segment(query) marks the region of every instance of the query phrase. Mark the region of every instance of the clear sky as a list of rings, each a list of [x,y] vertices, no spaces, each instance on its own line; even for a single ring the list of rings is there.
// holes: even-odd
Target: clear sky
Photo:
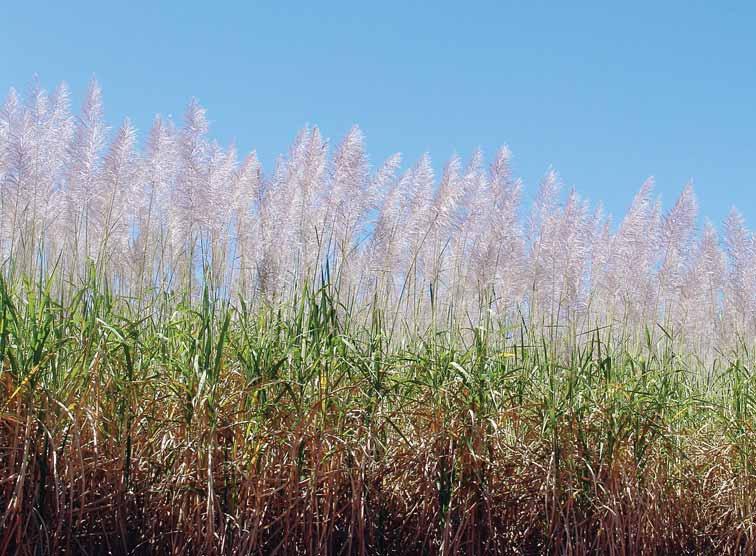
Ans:
[[[645,178],[653,174],[667,207],[691,178],[704,214],[719,222],[735,203],[753,228],[756,220],[756,5],[751,2],[554,2],[380,2],[95,2],[5,3],[0,10],[0,86],[3,96],[10,86],[24,89],[35,72],[49,89],[65,79],[79,101],[92,74],[102,83],[108,122],[115,127],[128,115],[144,136],[155,112],[180,118],[190,97],[195,96],[208,110],[212,136],[225,144],[234,139],[242,152],[256,148],[269,171],[276,154],[285,151],[298,129],[307,123],[318,125],[335,144],[354,122],[363,128],[373,165],[392,152],[402,152],[408,165],[427,150],[439,169],[453,151],[466,157],[479,145],[489,155],[502,143],[514,152],[514,172],[524,179],[529,199],[549,166],[557,170],[567,185],[621,215]]]

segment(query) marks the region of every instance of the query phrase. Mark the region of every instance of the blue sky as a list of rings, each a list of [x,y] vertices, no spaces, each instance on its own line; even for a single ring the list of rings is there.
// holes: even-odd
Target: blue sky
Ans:
[[[543,174],[553,166],[567,184],[594,201],[601,200],[614,215],[622,214],[645,178],[652,174],[668,207],[688,180],[692,178],[704,214],[719,222],[735,203],[753,228],[756,212],[756,5],[749,2],[627,2],[620,6],[605,2],[275,2],[70,2],[36,3],[34,9],[15,2],[3,5],[0,38],[0,89],[25,88],[35,72],[48,88],[65,79],[79,100],[93,74],[103,85],[108,122],[114,126],[129,115],[144,135],[155,113],[180,115],[193,95],[208,109],[212,135],[224,144],[234,140],[242,152],[256,148],[268,170],[304,124],[317,124],[334,143],[356,122],[365,132],[372,164],[399,150],[409,165],[427,150],[439,169],[454,151],[466,157],[478,146],[491,155],[500,143],[511,147],[515,173],[524,179],[531,199]]]

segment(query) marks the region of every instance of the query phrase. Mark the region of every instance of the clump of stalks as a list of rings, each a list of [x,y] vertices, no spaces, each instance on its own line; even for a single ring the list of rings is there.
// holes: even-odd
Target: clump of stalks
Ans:
[[[116,295],[93,271],[82,286],[52,286],[52,279],[0,283],[0,554],[735,554],[755,552],[755,361],[747,346],[705,365],[680,353],[673,333],[648,332],[645,342],[617,342],[617,333],[601,329],[547,337],[531,328],[483,319],[467,329],[457,320],[406,333],[391,315],[376,309],[367,317],[353,318],[353,309],[329,285],[304,289],[292,303],[274,306],[233,302],[206,286],[199,299],[168,292],[136,299]]]

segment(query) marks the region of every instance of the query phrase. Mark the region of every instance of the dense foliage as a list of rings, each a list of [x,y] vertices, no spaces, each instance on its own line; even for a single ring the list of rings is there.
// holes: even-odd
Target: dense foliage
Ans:
[[[12,90],[0,115],[0,554],[739,554],[756,552],[756,376],[756,241],[737,211],[726,218],[722,240],[711,223],[698,230],[696,200],[689,186],[665,215],[646,182],[617,226],[572,193],[563,198],[556,173],[547,173],[531,208],[520,206],[522,183],[511,177],[505,148],[487,168],[479,153],[464,165],[455,156],[436,183],[428,156],[403,173],[395,156],[372,172],[356,128],[331,153],[316,127],[304,129],[268,177],[253,154],[238,163],[234,151],[208,141],[204,110],[191,102],[181,128],[158,118],[142,151],[128,122],[108,139],[99,88],[92,83],[78,119],[70,115],[64,86],[50,96],[35,85],[22,101]]]
[[[1,416],[0,437],[0,553],[31,554],[738,554],[756,552],[756,469],[756,379],[752,354],[722,361],[705,372],[668,336],[631,350],[606,342],[599,329],[582,338],[552,340],[520,329],[514,339],[490,322],[473,330],[431,329],[411,339],[393,341],[390,323],[375,312],[368,328],[350,319],[323,288],[286,309],[250,310],[207,295],[191,307],[168,295],[150,306],[116,297],[93,282],[62,306],[41,290],[3,290],[0,299]]]

